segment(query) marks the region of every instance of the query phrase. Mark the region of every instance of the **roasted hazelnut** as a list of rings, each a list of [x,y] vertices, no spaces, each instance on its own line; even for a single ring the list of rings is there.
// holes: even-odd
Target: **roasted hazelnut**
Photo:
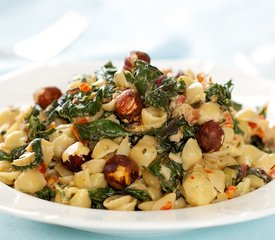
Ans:
[[[148,63],[150,63],[151,60],[149,55],[147,53],[140,51],[131,51],[129,56],[126,57],[124,61],[124,69],[129,71],[133,71],[131,70],[133,69],[135,60],[140,60],[144,61]]]
[[[90,156],[90,149],[86,146],[80,142],[76,142],[70,146],[63,152],[62,157],[62,162],[65,167],[69,170],[73,172],[77,172],[81,170],[81,165],[88,160],[89,160]]]
[[[139,177],[139,168],[137,164],[126,156],[124,155],[115,155],[106,162],[104,170],[104,175],[107,182],[110,186],[114,188],[119,190],[130,185],[131,184]]]
[[[60,90],[56,87],[43,87],[45,88],[41,88],[35,91],[33,95],[34,102],[39,105],[42,109],[44,109],[50,105],[53,101],[59,98],[62,94]]]
[[[137,90],[131,89],[127,89],[117,96],[115,104],[115,110],[116,114],[123,122],[130,123],[139,120],[143,105],[140,95]]]
[[[199,126],[198,130],[196,132],[195,136],[200,147],[204,152],[212,152],[216,151],[220,149],[223,143],[224,139],[224,132],[219,123],[215,122],[212,120],[206,122]]]

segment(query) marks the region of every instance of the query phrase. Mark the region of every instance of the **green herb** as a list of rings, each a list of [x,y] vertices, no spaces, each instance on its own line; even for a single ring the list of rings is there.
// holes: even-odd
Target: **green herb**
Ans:
[[[172,97],[175,97],[178,93],[178,86],[176,80],[173,78],[163,75],[150,82],[148,87],[145,93],[145,103],[150,106],[154,106],[155,107],[163,110],[167,110]],[[182,91],[184,87],[181,83],[180,87],[180,91]]]
[[[262,169],[256,168],[250,167],[249,169],[248,167],[247,174],[247,175],[250,174],[254,175],[260,178],[266,183],[270,182],[273,179]]]
[[[108,81],[108,84],[113,81],[115,73],[116,73],[117,69],[112,63],[113,62],[107,62],[104,66],[97,71],[95,73],[97,80],[104,80]]]
[[[258,112],[259,116],[264,116],[262,117],[266,118],[268,109],[268,105],[266,103],[265,105],[258,109]]]
[[[224,84],[220,84],[216,83],[209,86],[205,91],[206,95],[206,99],[209,101],[217,102],[219,104],[223,107],[225,111],[227,110],[230,114],[233,120],[234,126],[234,132],[237,134],[243,135],[245,133],[239,128],[238,123],[238,121],[233,118],[233,114],[232,113],[231,108],[235,108],[237,109],[241,107],[241,105],[231,100],[231,94],[233,89],[233,85],[232,80],[230,80]]]
[[[137,199],[143,202],[146,201],[150,201],[151,199],[151,198],[146,190],[135,189],[125,188],[123,189],[122,190],[122,194],[128,194]]]
[[[0,161],[11,161],[12,160],[12,156],[9,154],[1,150],[0,151]]]
[[[196,127],[194,126],[189,126],[187,122],[184,119],[180,118],[173,118],[165,123],[161,128],[157,129],[153,129],[147,132],[146,134],[155,136],[158,140],[159,141],[158,152],[160,153],[172,151],[173,152],[178,152],[182,150],[184,146],[184,145],[189,138],[193,138],[195,135]],[[182,127],[183,135],[182,139],[178,142],[172,142],[169,137],[174,134],[178,133],[178,132]]]
[[[35,193],[34,196],[39,198],[42,199],[49,201],[53,198],[55,197],[56,192],[49,187],[47,186],[46,185],[43,189]]]
[[[233,128],[235,133],[240,135],[244,135],[244,134],[243,130],[239,127],[239,123],[235,118],[234,120],[232,116],[233,121],[234,125],[234,127]]]
[[[226,108],[226,109],[232,106],[231,93],[233,89],[233,85],[232,80],[229,80],[228,82],[224,84],[220,84],[216,83],[209,86],[205,91],[207,100],[209,101],[213,101],[218,103],[222,106],[225,106]]]
[[[147,201],[151,200],[151,199],[147,191],[145,190],[135,189],[125,188],[121,190],[117,190],[112,188],[108,186],[109,187],[97,189],[90,189],[89,192],[89,196],[92,202],[92,207],[95,208],[100,209],[104,209],[103,203],[105,199],[116,194],[126,194],[130,195],[135,198],[140,200],[141,201]]]
[[[135,80],[134,77],[131,72],[127,71],[124,71],[124,75],[127,81],[127,82],[132,83],[134,83]]]
[[[38,105],[35,105],[32,110],[31,114],[26,119],[27,124],[28,122],[28,136],[29,140],[32,140],[36,138],[43,138],[48,139],[49,135],[53,133],[55,130],[52,128],[46,130],[46,122],[41,121],[39,118],[39,116],[41,109]]]
[[[153,66],[143,61],[138,60],[136,61],[135,62],[135,66],[133,76],[134,74],[134,83],[136,87],[140,94],[144,96],[146,91],[153,80],[162,75],[164,74],[160,71],[160,70]]]
[[[49,125],[55,118],[59,116],[59,115],[56,109],[58,106],[58,102],[60,101],[59,99],[63,99],[64,97],[64,95],[57,100],[55,100],[46,108],[44,112],[47,117],[46,124],[47,125]]]
[[[73,95],[71,94],[65,94],[68,96],[66,101],[57,107],[56,109],[60,117],[67,119],[72,122],[74,117],[83,116],[94,116],[101,108],[103,97],[103,89],[99,89],[96,94],[95,98],[91,101],[90,96],[91,93],[87,93],[79,92]]]
[[[116,86],[114,82],[114,76],[117,70],[113,65],[111,62],[109,62],[107,63],[95,73],[98,80],[105,80],[109,83],[104,87],[104,98],[112,98],[112,95],[115,91]]]
[[[160,157],[152,162],[148,167],[149,171],[158,178],[163,191],[167,193],[176,191],[178,196],[181,194],[180,191],[181,183],[183,176],[184,172],[182,166],[182,164],[180,164],[166,157]],[[161,167],[162,165],[170,169],[171,171],[169,180],[166,180],[164,176],[162,175],[161,171]]]
[[[246,165],[233,165],[228,167],[237,171],[237,175],[235,179],[233,179],[232,184],[233,185],[238,185],[243,179],[245,177],[250,174],[253,175],[254,175],[264,180],[265,183],[267,183],[271,181],[272,179],[264,170],[257,168],[250,167]]]
[[[35,158],[33,162],[28,165],[24,166],[17,166],[13,164],[12,165],[16,170],[20,170],[29,169],[33,168],[39,165],[43,162],[43,156],[41,143],[42,139],[41,138],[37,138],[33,140],[32,140],[31,144],[30,142],[33,151],[35,154]]]
[[[127,132],[123,127],[116,123],[110,120],[105,119],[101,119],[85,124],[83,124],[75,125],[76,128],[78,133],[81,140],[85,140],[94,141],[99,140],[103,138],[108,138],[112,139],[117,137],[126,136]]]
[[[236,102],[232,100],[232,108],[237,111],[240,111],[242,108],[242,104]]]
[[[27,143],[26,145],[21,146],[12,150],[11,154],[12,158],[12,160],[18,159],[24,152],[26,147],[27,147]]]
[[[100,209],[104,209],[103,203],[105,199],[116,194],[116,190],[110,187],[105,187],[107,188],[96,189],[92,189],[87,192],[89,192],[89,196],[91,200],[92,204],[92,207],[95,208]]]
[[[34,116],[31,116],[29,119],[28,130],[28,136],[29,140],[32,140],[36,138],[44,138],[48,140],[49,139],[49,135],[53,133],[56,130],[53,128],[46,129],[46,125],[45,123],[40,121],[38,117]]]

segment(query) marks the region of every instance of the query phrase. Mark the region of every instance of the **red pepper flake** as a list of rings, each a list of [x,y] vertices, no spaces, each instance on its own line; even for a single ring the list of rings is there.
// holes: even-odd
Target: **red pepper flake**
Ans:
[[[195,179],[195,178],[192,174],[190,177],[192,180]]]
[[[82,82],[79,87],[80,90],[85,93],[90,92],[92,89],[92,87],[88,84],[84,82]]]
[[[161,208],[160,210],[171,210],[172,208],[172,203],[173,202],[169,201],[162,207]]]
[[[43,161],[41,164],[36,167],[36,168],[40,173],[45,174],[46,172],[46,165]]]

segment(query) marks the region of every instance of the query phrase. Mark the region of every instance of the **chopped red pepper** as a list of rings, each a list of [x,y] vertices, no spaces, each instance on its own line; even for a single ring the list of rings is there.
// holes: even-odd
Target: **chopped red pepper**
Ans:
[[[227,187],[225,193],[229,200],[230,199],[234,197],[235,190],[236,192],[236,186],[231,185]]]
[[[160,210],[171,210],[172,208],[172,203],[173,202],[169,201],[162,207],[161,208]]]
[[[36,168],[40,173],[45,174],[46,172],[46,165],[43,161],[41,164],[36,167]]]
[[[81,91],[86,93],[91,91],[92,89],[92,87],[88,84],[84,82],[82,82],[79,87],[79,88]]]
[[[225,114],[224,112],[225,123],[224,121],[223,127],[227,127],[232,128],[234,127],[233,121],[231,116],[230,113],[226,112]]]
[[[210,169],[205,168],[205,172],[209,174],[212,174],[214,172]]]
[[[86,140],[81,139],[79,134],[77,128],[73,125],[72,129],[73,133],[77,140],[84,144],[88,143],[88,141]]]
[[[248,124],[250,127],[251,128],[253,129],[257,127],[258,125],[256,123],[252,122],[249,121]]]

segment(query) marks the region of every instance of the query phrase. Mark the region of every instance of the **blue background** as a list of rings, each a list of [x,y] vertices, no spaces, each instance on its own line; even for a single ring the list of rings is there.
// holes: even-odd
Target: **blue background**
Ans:
[[[32,0],[18,1],[0,0],[0,74],[4,74],[33,62],[1,54],[1,49],[8,49],[18,42],[33,35],[53,23],[70,10],[77,10],[91,22],[90,28],[76,41],[68,48],[52,60],[97,60],[122,59],[130,50],[137,49],[143,50],[149,53],[153,59],[168,59],[193,58],[205,61],[210,61],[249,73],[250,69],[245,67],[238,56],[244,56],[250,59],[252,51],[261,46],[275,43],[275,5],[273,1],[239,0],[221,1],[215,0],[201,1],[197,0],[187,1],[153,1],[143,0],[135,1],[119,0],[115,1],[99,0],[83,0],[75,1],[71,0],[47,1]],[[0,239],[19,239],[23,240],[48,239],[123,239],[119,237],[113,237],[35,222],[0,213]],[[207,239],[211,240],[218,239],[274,239],[275,233],[275,215],[263,219],[232,225],[214,228],[196,230],[168,236],[155,238],[156,239]],[[264,65],[254,64],[262,76],[275,79],[274,57]],[[155,239],[151,236],[150,238],[137,238],[137,239]]]

